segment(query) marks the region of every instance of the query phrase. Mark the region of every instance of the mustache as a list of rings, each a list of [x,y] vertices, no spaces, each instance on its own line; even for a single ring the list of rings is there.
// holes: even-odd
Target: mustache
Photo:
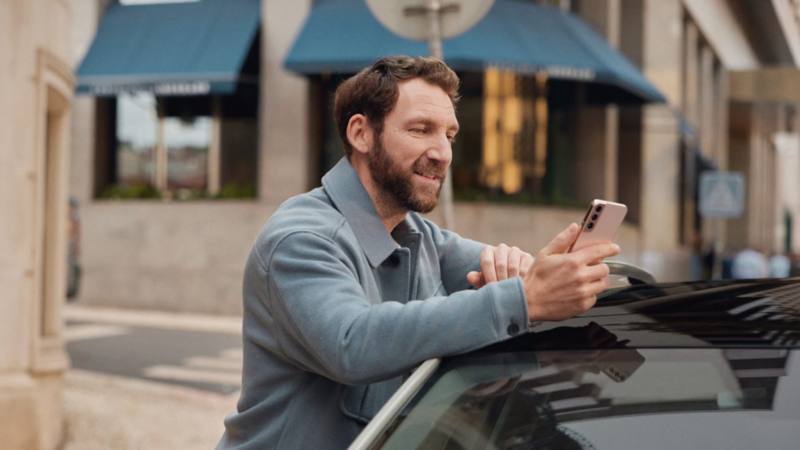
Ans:
[[[432,175],[436,176],[438,178],[444,178],[447,173],[447,169],[445,165],[441,163],[436,162],[426,158],[424,159],[420,159],[415,162],[412,168],[413,171]]]

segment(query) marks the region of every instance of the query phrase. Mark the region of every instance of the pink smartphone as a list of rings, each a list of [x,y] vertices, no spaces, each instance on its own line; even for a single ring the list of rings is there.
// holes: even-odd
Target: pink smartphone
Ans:
[[[567,252],[572,252],[593,245],[612,242],[627,213],[627,208],[625,204],[596,199],[592,201],[581,225],[578,237]]]

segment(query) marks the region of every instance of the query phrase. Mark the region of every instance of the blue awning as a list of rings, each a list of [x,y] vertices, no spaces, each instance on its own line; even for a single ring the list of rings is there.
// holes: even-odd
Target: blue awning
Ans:
[[[240,78],[240,71],[260,26],[260,0],[203,0],[195,2],[135,5],[124,6],[116,3],[109,5],[99,27],[92,45],[77,71],[79,93],[90,93],[101,96],[133,91],[150,91],[160,95],[202,95],[210,93],[233,93]]]
[[[525,74],[547,73],[549,78],[580,81],[620,88],[640,101],[651,102],[666,102],[664,98],[629,60],[611,46],[587,24],[575,15],[564,13],[557,9],[515,0],[497,0],[485,18],[466,33],[443,43],[444,59],[453,70],[482,71],[490,67],[506,69]],[[354,73],[383,56],[395,54],[428,55],[427,43],[409,41],[395,35],[383,27],[374,17],[363,0],[318,0],[285,61],[286,69],[305,74],[333,73]]]

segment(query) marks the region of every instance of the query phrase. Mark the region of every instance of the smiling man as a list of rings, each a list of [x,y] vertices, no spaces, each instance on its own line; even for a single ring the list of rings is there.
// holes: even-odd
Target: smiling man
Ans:
[[[456,354],[498,342],[526,331],[534,321],[566,319],[589,309],[606,285],[607,266],[601,261],[620,252],[616,244],[599,245],[564,255],[579,227],[572,223],[534,258],[515,247],[484,245],[441,229],[418,214],[433,210],[452,157],[451,144],[459,129],[455,113],[459,78],[443,62],[431,58],[386,57],[340,85],[335,98],[335,118],[346,155],[322,180],[322,187],[288,200],[271,217],[256,240],[244,273],[244,355],[243,388],[236,412],[225,419],[226,431],[217,449],[345,449],[414,368],[426,359]]]

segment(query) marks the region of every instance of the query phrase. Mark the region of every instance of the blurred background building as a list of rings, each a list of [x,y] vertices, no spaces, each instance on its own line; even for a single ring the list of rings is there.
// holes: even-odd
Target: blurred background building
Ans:
[[[590,199],[601,198],[627,203],[630,213],[616,241],[623,247],[622,259],[649,268],[661,281],[689,279],[690,254],[718,240],[731,249],[753,247],[768,251],[797,251],[800,163],[798,159],[800,33],[796,0],[497,0],[485,19],[467,33],[444,43],[444,58],[460,75],[463,85],[458,115],[462,130],[454,147],[455,230],[465,236],[490,243],[507,242],[535,253],[570,222],[579,222]],[[78,94],[73,103],[69,191],[81,204],[83,276],[79,301],[84,304],[230,314],[241,313],[241,275],[248,251],[261,226],[285,199],[313,188],[343,154],[332,117],[333,93],[340,82],[378,57],[390,54],[427,54],[426,44],[402,40],[381,27],[361,0],[209,0],[181,2],[70,0],[72,16],[70,64],[77,70]],[[744,216],[727,220],[700,217],[697,206],[698,176],[703,170],[743,171],[748,191]]]
[[[332,118],[333,92],[342,81],[378,57],[390,54],[427,54],[427,45],[402,40],[381,27],[361,0],[124,0],[0,0],[0,175],[0,338],[0,440],[4,449],[55,449],[64,439],[60,397],[67,363],[61,310],[67,288],[68,197],[81,208],[81,304],[236,315],[241,313],[241,277],[248,251],[261,226],[285,199],[313,188],[343,154]],[[462,130],[454,147],[455,230],[468,237],[492,243],[506,242],[536,252],[569,223],[579,221],[589,200],[600,198],[627,203],[630,212],[618,238],[623,260],[644,266],[663,281],[690,279],[692,254],[707,253],[715,241],[731,252],[747,248],[769,253],[800,253],[800,24],[800,0],[497,0],[485,19],[467,33],[444,43],[444,56],[464,82],[458,112]],[[734,220],[703,217],[698,209],[699,174],[714,170],[742,172],[747,183],[744,213]],[[441,223],[439,210],[429,216]]]
[[[5,0],[0,3],[0,133],[0,236],[0,373],[0,444],[5,449],[54,449],[63,441],[63,429],[61,400],[63,375],[68,365],[63,339],[63,321],[61,312],[66,288],[67,190],[72,98],[75,85],[70,48],[71,15],[69,2],[64,0]]]

